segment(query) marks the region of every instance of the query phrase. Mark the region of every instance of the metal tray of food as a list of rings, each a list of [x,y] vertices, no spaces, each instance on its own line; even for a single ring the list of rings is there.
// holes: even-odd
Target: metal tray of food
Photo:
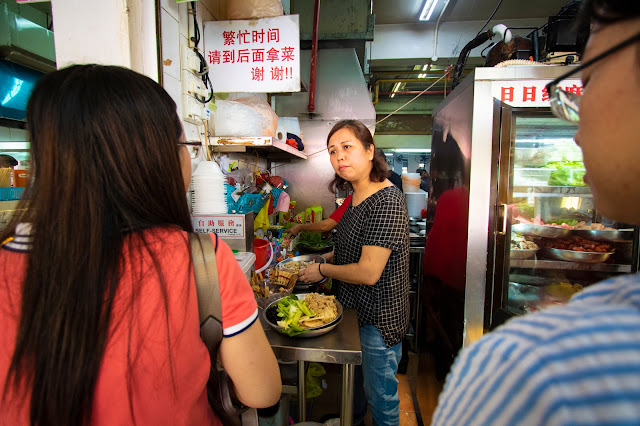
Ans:
[[[326,334],[335,328],[341,321],[343,317],[343,307],[337,299],[334,299],[337,310],[337,317],[332,321],[317,327],[309,328],[304,332],[294,336],[289,337],[298,337],[307,338],[320,336]],[[264,319],[271,327],[282,334],[287,335],[283,328],[277,324],[276,305],[281,298],[272,302],[263,310]],[[303,299],[307,294],[295,294],[299,299]]]
[[[536,249],[519,249],[511,248],[510,251],[510,258],[513,259],[518,259],[520,260],[529,259],[533,258],[538,250]]]
[[[633,229],[611,230],[594,230],[582,229],[580,230],[575,230],[571,231],[571,234],[595,241],[614,242],[633,241]]]
[[[539,237],[556,238],[570,235],[571,230],[559,227],[544,225],[528,224],[520,223],[512,225],[512,231],[526,235],[538,236]]]
[[[550,248],[544,248],[541,253],[548,257],[559,260],[581,263],[600,263],[606,261],[614,252],[595,252],[577,251],[560,249]]]
[[[275,268],[281,268],[287,270],[286,266],[290,265],[294,262],[307,262],[312,261],[315,263],[326,263],[325,258],[320,255],[312,254],[297,256],[285,259],[280,262],[276,264]],[[297,281],[295,286],[295,290],[301,291],[310,290],[327,279],[324,278],[317,282],[310,283],[306,282]]]

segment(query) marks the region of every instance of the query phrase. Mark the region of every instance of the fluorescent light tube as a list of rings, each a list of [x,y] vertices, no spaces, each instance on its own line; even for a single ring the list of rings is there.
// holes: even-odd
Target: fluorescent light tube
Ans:
[[[420,149],[419,148],[417,149],[405,148],[407,149],[395,149],[395,152],[412,153],[427,153],[431,152],[431,149],[426,148]]]
[[[421,14],[419,18],[420,21],[428,21],[433,13],[438,2],[438,0],[425,0],[425,3],[422,10]]]

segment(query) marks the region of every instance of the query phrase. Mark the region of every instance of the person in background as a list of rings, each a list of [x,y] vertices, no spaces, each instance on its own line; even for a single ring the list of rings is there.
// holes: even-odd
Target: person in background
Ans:
[[[208,402],[206,386],[210,370],[209,352],[201,339],[195,283],[187,233],[193,232],[185,194],[190,175],[190,157],[181,141],[182,129],[175,103],[162,87],[149,78],[119,66],[77,65],[43,75],[34,89],[27,108],[32,179],[29,200],[23,200],[1,239],[0,258],[0,379],[0,425],[27,425],[221,424]],[[269,407],[278,401],[281,391],[279,368],[257,316],[257,306],[250,287],[228,246],[213,234],[222,302],[224,336],[217,355],[234,385],[239,400],[252,407]]]
[[[353,189],[352,201],[338,224],[333,252],[323,255],[331,263],[315,264],[301,271],[298,279],[307,282],[315,282],[330,276],[338,286],[338,298],[345,308],[357,308],[363,358],[362,365],[364,393],[376,425],[397,425],[399,421],[399,400],[396,374],[401,355],[401,343],[407,331],[409,319],[409,223],[404,195],[388,181],[388,166],[384,156],[376,152],[371,132],[364,124],[356,120],[344,120],[337,123],[328,134],[327,143],[331,163],[337,175],[329,186],[331,191]],[[354,413],[364,416],[358,409],[357,398]],[[361,392],[356,382],[355,393]],[[355,423],[362,419],[356,415]]]
[[[429,173],[424,169],[420,169],[421,178],[420,189],[425,191],[426,192],[430,192],[431,188],[431,179]]]
[[[478,340],[460,353],[447,380],[433,419],[433,424],[640,424],[640,275],[635,274],[617,277],[596,283],[577,294],[565,305],[514,319]],[[584,180],[591,188],[595,207],[607,218],[640,226],[640,164],[637,159],[640,155],[640,3],[626,0],[582,0],[582,14],[591,18],[592,30],[580,66],[574,68],[547,86],[552,109],[558,117],[579,123],[575,139],[582,151],[586,173]],[[562,90],[562,81],[575,77],[579,71],[585,89],[581,95]]]

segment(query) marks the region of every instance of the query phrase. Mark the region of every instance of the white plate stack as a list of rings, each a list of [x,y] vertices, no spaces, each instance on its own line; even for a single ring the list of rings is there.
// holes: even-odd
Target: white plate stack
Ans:
[[[192,200],[192,214],[227,214],[227,207],[225,191],[225,178],[220,168],[216,162],[210,161],[204,161],[199,163],[197,168],[192,177],[192,187],[193,191]]]
[[[417,191],[419,192],[406,192],[405,196],[408,212],[409,217],[414,218],[421,218],[421,210],[427,208],[427,201],[428,193],[422,190]]]

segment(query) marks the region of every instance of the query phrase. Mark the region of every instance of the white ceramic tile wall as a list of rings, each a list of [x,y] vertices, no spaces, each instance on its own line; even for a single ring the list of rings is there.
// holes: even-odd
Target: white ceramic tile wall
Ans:
[[[170,13],[163,9],[161,12],[162,52],[163,72],[164,72],[179,80],[180,80],[180,49],[179,42],[180,40],[178,22]]]
[[[168,13],[177,21],[179,20],[179,7],[184,4],[180,3],[178,3],[174,0],[161,0],[161,7]]]
[[[188,45],[188,38],[193,35],[193,20],[188,3],[177,3],[173,0],[161,0],[162,11],[161,15],[162,33],[163,84],[165,89],[177,104],[178,113],[182,118],[182,89],[181,84],[180,49],[182,45]],[[198,25],[202,35],[203,29],[203,22],[222,18],[222,7],[219,0],[207,0],[206,6],[200,0],[196,7]],[[182,121],[186,139],[191,141],[202,139],[203,125],[197,126],[191,123]],[[254,168],[255,157],[238,154],[231,154],[234,159],[239,161],[241,166]],[[266,99],[266,94],[243,93],[239,94],[232,94],[234,99],[241,96],[257,95]],[[263,169],[267,166],[265,159],[259,159],[258,167]],[[204,40],[200,40],[199,48],[204,52]],[[171,62],[168,66],[164,63],[168,58]]]
[[[189,32],[193,25],[192,22],[192,17],[189,13],[189,8],[188,3],[179,3],[179,29],[180,35],[187,39],[191,33]]]
[[[171,97],[177,105],[177,110],[179,117],[182,117],[181,87],[181,82],[177,79],[165,72],[163,75],[163,87]]]

